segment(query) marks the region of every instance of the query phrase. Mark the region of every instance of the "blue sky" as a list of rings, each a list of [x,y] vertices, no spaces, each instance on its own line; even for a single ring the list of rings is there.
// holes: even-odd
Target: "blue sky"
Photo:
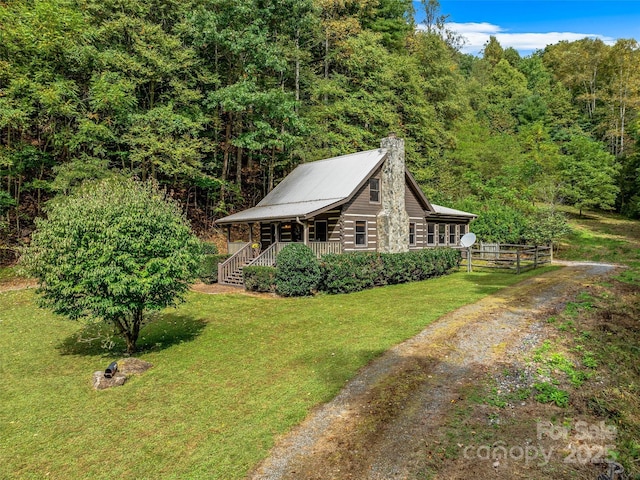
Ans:
[[[444,0],[440,0],[441,14],[448,15],[448,27],[464,36],[467,41],[462,50],[466,53],[479,54],[490,35],[495,36],[504,48],[513,47],[524,57],[536,50],[563,40],[574,41],[585,37],[600,38],[607,44],[614,44],[618,38],[633,38],[640,41],[640,0]],[[414,2],[416,9],[416,21],[420,22],[424,17],[420,2]]]

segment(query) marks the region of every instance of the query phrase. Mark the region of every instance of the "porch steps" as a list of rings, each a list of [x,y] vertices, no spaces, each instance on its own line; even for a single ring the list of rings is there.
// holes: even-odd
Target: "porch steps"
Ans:
[[[251,263],[252,259],[248,259],[241,265],[235,270],[228,275],[221,284],[225,285],[244,286],[243,277],[243,268]]]

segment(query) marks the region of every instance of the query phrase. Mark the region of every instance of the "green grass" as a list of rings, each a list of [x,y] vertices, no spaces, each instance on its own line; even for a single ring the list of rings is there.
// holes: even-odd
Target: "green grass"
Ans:
[[[180,308],[164,312],[157,321],[141,332],[141,343],[145,350],[139,356],[155,365],[143,375],[130,378],[125,386],[97,392],[90,385],[91,374],[120,356],[100,350],[100,340],[87,341],[96,332],[35,307],[33,291],[0,293],[0,365],[0,478],[43,478],[230,479],[243,478],[249,469],[265,456],[277,437],[302,420],[315,405],[330,400],[361,367],[396,343],[410,337],[447,312],[540,272],[519,275],[490,273],[459,273],[423,282],[380,288],[352,294],[295,299],[259,298],[241,295],[207,295],[192,293]]]
[[[17,267],[0,267],[0,284],[14,280],[20,278],[19,274],[17,272]]]
[[[580,217],[574,209],[567,209],[572,233],[561,242],[557,257],[566,260],[586,260],[624,264],[631,267],[620,274],[619,278],[628,283],[640,283],[640,222],[628,219],[620,215],[588,212]]]

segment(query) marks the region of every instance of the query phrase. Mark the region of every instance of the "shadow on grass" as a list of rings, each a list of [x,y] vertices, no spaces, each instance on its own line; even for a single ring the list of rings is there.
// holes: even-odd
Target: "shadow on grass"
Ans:
[[[143,353],[162,350],[181,343],[191,341],[198,337],[206,325],[206,321],[176,314],[165,314],[153,319],[141,329],[137,345],[137,353]],[[61,341],[56,347],[62,355],[110,356],[116,353],[126,353],[126,344],[123,338],[117,335],[112,325],[100,322],[89,324],[74,334]]]
[[[330,386],[327,396],[321,399],[322,403],[331,400],[357,372],[352,367],[357,364],[359,369],[363,368],[371,362],[379,358],[385,353],[386,349],[364,349],[352,350],[338,347],[333,349],[324,349],[311,351],[298,357],[293,360],[292,365],[300,364],[310,366],[313,370],[314,374],[322,384]]]

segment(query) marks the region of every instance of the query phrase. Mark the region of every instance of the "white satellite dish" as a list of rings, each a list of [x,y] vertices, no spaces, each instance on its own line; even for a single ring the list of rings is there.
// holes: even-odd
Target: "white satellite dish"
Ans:
[[[470,232],[466,234],[460,239],[460,243],[462,247],[468,248],[475,244],[476,240],[476,236],[474,233]]]

